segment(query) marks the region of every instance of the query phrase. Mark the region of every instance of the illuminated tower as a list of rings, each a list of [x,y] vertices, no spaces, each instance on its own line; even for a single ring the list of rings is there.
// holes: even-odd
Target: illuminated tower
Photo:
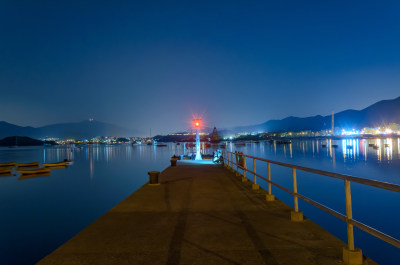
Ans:
[[[195,160],[202,160],[202,158],[200,152],[200,138],[199,131],[201,119],[194,119],[194,125],[196,129],[196,153]]]
[[[332,112],[332,135],[334,135],[334,112]]]

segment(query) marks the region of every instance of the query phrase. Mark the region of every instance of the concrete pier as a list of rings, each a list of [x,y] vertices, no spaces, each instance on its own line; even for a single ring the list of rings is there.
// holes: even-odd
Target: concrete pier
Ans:
[[[342,249],[347,245],[305,217],[303,222],[292,222],[290,217],[292,209],[278,199],[270,202],[266,202],[266,193],[262,188],[253,190],[251,181],[242,182],[240,178],[220,165],[179,165],[165,169],[160,175],[161,185],[157,186],[145,185],[42,260],[37,264],[208,264],[302,264],[306,265],[315,264],[332,265],[342,264]],[[376,264],[369,259],[364,259],[364,264]]]

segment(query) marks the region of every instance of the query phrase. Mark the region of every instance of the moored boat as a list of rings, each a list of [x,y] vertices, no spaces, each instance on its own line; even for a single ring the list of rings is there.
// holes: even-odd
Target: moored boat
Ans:
[[[291,140],[280,140],[275,142],[277,143],[275,144],[291,144],[292,143]]]
[[[0,163],[0,168],[3,167],[7,167],[12,166],[12,167],[16,166],[16,162],[9,162],[7,163]]]
[[[48,163],[43,163],[43,166],[46,167],[54,167],[65,166],[70,164],[70,162],[66,161],[64,162]]]
[[[4,167],[0,168],[0,174],[7,174],[12,172],[12,167]]]
[[[35,168],[33,169],[17,169],[18,172],[22,174],[36,174],[49,173],[50,171],[50,169],[48,168]]]
[[[64,169],[68,166],[66,165],[57,165],[55,166],[45,167],[52,170],[55,169]]]
[[[39,162],[34,162],[30,163],[18,163],[16,164],[18,168],[19,167],[35,167],[39,166]]]
[[[18,180],[22,180],[32,178],[39,177],[50,176],[50,172],[46,172],[48,173],[44,173],[30,174],[23,174],[18,177]]]

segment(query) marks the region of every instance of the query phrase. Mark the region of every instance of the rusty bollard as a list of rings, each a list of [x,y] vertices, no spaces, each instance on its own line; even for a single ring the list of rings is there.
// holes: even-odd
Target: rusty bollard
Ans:
[[[148,171],[149,179],[149,185],[155,186],[156,185],[160,185],[159,182],[159,176],[160,172],[158,171],[150,171],[149,173]]]
[[[180,159],[177,157],[172,157],[170,161],[171,163],[171,167],[176,167],[177,165],[177,161]]]

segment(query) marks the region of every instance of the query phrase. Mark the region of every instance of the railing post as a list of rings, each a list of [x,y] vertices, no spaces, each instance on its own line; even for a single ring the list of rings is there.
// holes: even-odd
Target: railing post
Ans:
[[[347,232],[348,240],[348,246],[343,248],[343,259],[346,264],[362,264],[363,262],[361,249],[355,249],[354,244],[354,237],[353,224],[351,223],[352,217],[352,211],[351,192],[350,181],[346,179],[345,180],[345,191],[346,213]]]
[[[303,221],[303,212],[299,211],[298,206],[297,188],[297,184],[296,169],[292,167],[293,186],[294,200],[294,211],[291,211],[291,220],[295,222],[299,222]]]
[[[271,181],[271,166],[269,161],[268,164],[268,182],[269,180],[268,185],[268,194],[266,196],[266,200],[269,201],[274,201],[275,199],[275,197],[272,193],[272,185],[270,181]]]
[[[255,158],[253,158],[253,165],[254,179],[254,183],[252,184],[252,188],[253,190],[257,190],[259,189],[259,185],[257,183],[256,168]]]
[[[231,165],[230,170],[233,172],[234,171],[233,166],[233,153],[231,152],[230,151],[231,155]]]
[[[247,182],[248,178],[247,180],[246,174],[247,166],[245,156],[243,156],[244,162],[243,160],[244,164],[243,167],[244,167],[243,171],[242,182]]]
[[[238,170],[239,168],[239,160],[238,153],[236,150],[235,154],[236,162],[236,176],[240,176],[240,174]]]

